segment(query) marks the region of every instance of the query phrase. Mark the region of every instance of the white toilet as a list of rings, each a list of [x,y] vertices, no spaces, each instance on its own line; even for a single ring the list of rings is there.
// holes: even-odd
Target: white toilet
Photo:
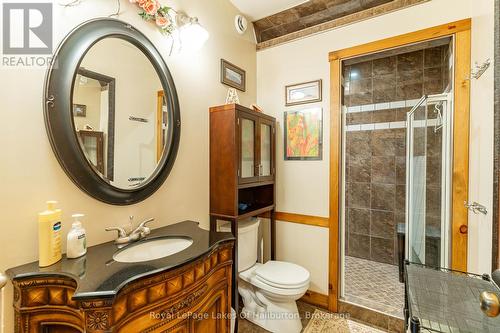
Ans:
[[[302,330],[302,326],[296,303],[298,299],[302,297],[308,289],[309,285],[310,273],[304,268],[295,264],[279,261],[269,261],[264,264],[257,263],[258,243],[258,228],[261,220],[255,218],[238,222],[238,267],[239,277],[238,290],[243,299],[244,307],[241,312],[243,317],[269,331],[279,333],[297,333]]]

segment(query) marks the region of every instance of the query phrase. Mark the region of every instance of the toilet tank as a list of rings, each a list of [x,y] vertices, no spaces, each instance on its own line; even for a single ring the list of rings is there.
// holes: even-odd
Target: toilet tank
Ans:
[[[255,264],[257,260],[258,248],[258,228],[260,223],[260,219],[256,218],[252,218],[236,222],[238,227],[238,271],[240,272],[245,270],[251,267]],[[230,222],[225,224],[221,225],[219,230],[223,232],[231,232]]]

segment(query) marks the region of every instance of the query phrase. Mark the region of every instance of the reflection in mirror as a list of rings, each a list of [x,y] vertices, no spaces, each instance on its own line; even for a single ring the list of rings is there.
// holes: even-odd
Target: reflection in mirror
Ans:
[[[82,61],[74,82],[73,91],[73,113],[74,125],[82,150],[97,173],[115,187],[122,189],[133,189],[142,186],[155,171],[162,157],[165,146],[170,139],[166,137],[168,132],[168,111],[160,80],[151,62],[138,48],[124,40],[117,38],[105,38],[92,46]]]

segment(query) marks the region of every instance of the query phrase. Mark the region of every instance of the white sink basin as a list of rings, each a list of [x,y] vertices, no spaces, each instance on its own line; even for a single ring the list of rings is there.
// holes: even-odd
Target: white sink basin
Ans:
[[[177,237],[167,237],[165,238],[160,238],[142,242],[135,245],[131,245],[124,249],[114,254],[113,259],[117,262],[122,262],[129,263],[149,261],[169,256],[177,253],[187,248],[192,245],[193,241],[192,239]]]

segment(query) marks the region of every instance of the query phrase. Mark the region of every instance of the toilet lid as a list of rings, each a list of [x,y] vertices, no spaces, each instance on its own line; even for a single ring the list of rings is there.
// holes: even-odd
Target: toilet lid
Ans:
[[[269,261],[256,269],[255,274],[262,280],[276,287],[289,288],[293,288],[301,286],[309,282],[310,274],[306,269],[298,265],[286,262],[278,261]]]

